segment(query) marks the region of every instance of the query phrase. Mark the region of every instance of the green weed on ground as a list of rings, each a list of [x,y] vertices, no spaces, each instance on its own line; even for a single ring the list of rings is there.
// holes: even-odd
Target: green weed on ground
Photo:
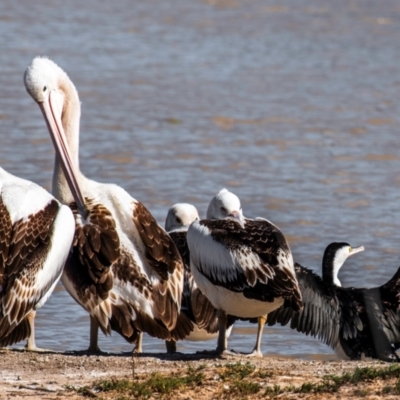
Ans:
[[[381,380],[396,379],[394,384],[385,386],[379,391],[357,386],[353,390],[353,394],[362,397],[373,395],[400,395],[400,366],[394,365],[384,368],[356,368],[353,372],[340,375],[325,375],[320,383],[307,382],[297,387],[292,385],[282,387],[278,385],[268,386],[268,379],[274,375],[272,371],[257,368],[249,362],[245,363],[218,365],[206,371],[205,365],[194,368],[189,365],[186,371],[179,371],[165,375],[155,372],[143,380],[137,379],[120,379],[116,378],[97,380],[91,388],[85,387],[77,389],[70,387],[66,387],[67,390],[73,390],[83,396],[89,397],[93,394],[100,399],[102,394],[108,398],[123,400],[134,399],[147,399],[151,397],[172,399],[178,392],[183,393],[189,391],[206,384],[210,387],[215,386],[215,397],[226,399],[267,398],[274,398],[281,395],[300,394],[333,393],[337,392],[344,386],[355,386],[360,383]]]
[[[293,393],[335,393],[342,387],[345,385],[356,385],[363,382],[371,382],[378,379],[385,380],[394,378],[398,378],[397,383],[393,386],[386,386],[382,391],[382,393],[378,392],[375,394],[400,394],[400,366],[396,365],[392,365],[386,368],[373,368],[369,367],[363,368],[357,368],[351,373],[346,373],[340,376],[332,375],[327,375],[323,377],[321,383],[303,383],[300,387],[288,386],[282,388],[278,385],[271,387],[267,387],[264,394],[270,397],[274,397],[286,393],[286,394]],[[355,389],[354,393],[361,397],[371,394],[367,389]]]
[[[152,373],[149,378],[141,382],[134,380],[113,378],[113,379],[97,381],[94,386],[95,390],[101,392],[115,392],[120,393],[140,399],[146,399],[156,394],[160,397],[164,397],[169,395],[178,389],[187,388],[193,388],[199,385],[201,385],[204,378],[203,365],[195,369],[189,366],[186,373],[182,374],[177,374],[163,375],[157,372]]]

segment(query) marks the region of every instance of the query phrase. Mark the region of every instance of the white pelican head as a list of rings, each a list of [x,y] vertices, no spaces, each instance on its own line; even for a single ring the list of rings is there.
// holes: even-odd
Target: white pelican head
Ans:
[[[208,207],[207,212],[207,219],[233,219],[239,222],[243,227],[244,223],[244,218],[240,201],[236,195],[224,188],[213,197]]]
[[[165,224],[165,228],[167,232],[170,232],[177,229],[184,228],[188,228],[192,222],[199,219],[198,211],[193,205],[186,203],[175,203],[168,211],[168,212]]]

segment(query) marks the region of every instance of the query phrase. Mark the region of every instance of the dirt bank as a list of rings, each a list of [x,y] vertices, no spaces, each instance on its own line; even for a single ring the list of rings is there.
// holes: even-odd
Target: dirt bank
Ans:
[[[231,357],[227,359],[210,358],[200,355],[184,355],[146,354],[133,358],[127,354],[92,356],[77,354],[35,354],[16,351],[2,350],[0,354],[1,366],[0,399],[75,399],[87,397],[108,399],[119,398],[175,398],[179,399],[246,398],[305,398],[309,399],[346,398],[397,398],[400,392],[399,367],[377,362],[311,361],[283,358],[271,358],[267,356],[262,359],[251,359],[243,357]]]

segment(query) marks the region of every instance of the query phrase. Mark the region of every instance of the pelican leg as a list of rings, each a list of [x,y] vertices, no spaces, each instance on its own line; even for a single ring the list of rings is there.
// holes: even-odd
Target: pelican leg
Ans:
[[[135,346],[133,350],[134,353],[138,354],[143,352],[142,344],[143,340],[143,332],[139,332],[137,336],[137,338],[135,342]]]
[[[258,317],[258,323],[257,336],[256,343],[254,349],[252,353],[247,354],[248,357],[263,357],[261,350],[261,344],[262,334],[264,326],[267,321],[267,315],[263,316]]]
[[[217,354],[222,354],[227,350],[227,346],[226,329],[227,317],[225,312],[221,310],[218,310],[217,313],[218,314],[219,332],[217,345],[217,349],[216,350]]]
[[[90,344],[88,349],[87,352],[92,353],[101,353],[101,351],[98,345],[98,331],[99,327],[98,323],[96,319],[90,315]]]
[[[227,316],[225,312],[222,310],[218,310],[218,314],[219,332],[217,345],[216,354],[220,356],[225,356],[227,355],[232,356],[232,355],[236,356],[239,354],[233,351],[230,351],[227,349],[228,345],[228,341],[226,333],[227,320]]]
[[[227,350],[228,344],[228,339],[226,334],[227,318],[228,320],[226,313],[222,310],[217,310],[219,330],[217,342],[217,346],[216,350],[209,351],[207,350],[199,351],[196,353],[203,354],[207,354],[221,356],[229,355],[237,356],[241,354],[231,351]]]
[[[170,354],[172,354],[176,352],[176,341],[174,340],[166,340],[165,344],[166,344],[167,353]]]
[[[27,340],[27,342],[25,348],[26,351],[39,352],[52,352],[52,350],[37,347],[35,341],[35,326],[34,322],[36,314],[36,310],[32,310],[26,317],[28,321],[30,328],[30,335]]]

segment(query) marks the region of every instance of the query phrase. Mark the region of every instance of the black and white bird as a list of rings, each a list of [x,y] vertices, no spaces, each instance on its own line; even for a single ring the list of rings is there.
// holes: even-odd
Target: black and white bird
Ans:
[[[193,222],[188,230],[187,239],[190,252],[191,269],[195,282],[201,291],[218,311],[219,330],[217,354],[227,353],[226,327],[227,315],[246,319],[263,317],[282,305],[290,307],[297,311],[302,308],[301,294],[296,280],[292,255],[285,237],[275,225],[264,219],[253,220],[244,218],[239,199],[226,189],[222,189],[211,201],[207,211],[207,219]],[[259,330],[256,348],[260,356],[259,345],[262,334]]]
[[[27,339],[26,350],[31,351],[40,351],[35,342],[34,320],[36,312],[48,299],[61,276],[65,262],[69,253],[73,238],[75,226],[74,220],[71,210],[59,202],[44,189],[32,182],[15,176],[0,168],[0,347],[4,347]]]
[[[192,322],[194,329],[185,339],[191,341],[204,341],[214,339],[218,337],[218,324],[217,311],[198,288],[193,278],[190,268],[190,255],[187,243],[187,231],[191,223],[200,219],[197,210],[193,205],[186,203],[178,203],[169,208],[165,224],[165,228],[173,240],[179,251],[183,260],[185,269],[184,274],[184,284],[182,296],[181,312],[185,313]],[[176,351],[176,340],[166,341],[167,351],[171,353]],[[229,336],[233,325],[234,320],[229,317],[227,336]]]
[[[62,278],[64,286],[74,299],[89,312],[91,322],[90,351],[98,352],[98,327],[106,334],[116,331],[131,343],[136,342],[139,331],[161,339],[181,338],[186,336],[190,321],[180,316],[181,295],[183,284],[183,264],[179,253],[170,237],[142,203],[133,198],[119,185],[100,183],[87,178],[79,169],[80,101],[74,84],[63,70],[51,60],[37,56],[25,72],[24,81],[27,91],[40,107],[49,130],[56,153],[53,178],[53,195],[71,208],[75,218],[76,228],[71,255],[68,259]]]
[[[304,309],[298,312],[282,307],[268,315],[268,326],[277,323],[284,325],[290,323],[291,328],[303,333],[316,337],[333,348],[340,358],[358,360],[364,357],[380,359],[386,361],[399,361],[395,351],[400,345],[400,268],[388,282],[381,286],[373,288],[343,288],[338,278],[338,272],[347,258],[365,249],[361,247],[352,248],[348,243],[331,243],[325,250],[322,263],[322,278],[309,269],[295,263],[295,269],[303,299]]]

